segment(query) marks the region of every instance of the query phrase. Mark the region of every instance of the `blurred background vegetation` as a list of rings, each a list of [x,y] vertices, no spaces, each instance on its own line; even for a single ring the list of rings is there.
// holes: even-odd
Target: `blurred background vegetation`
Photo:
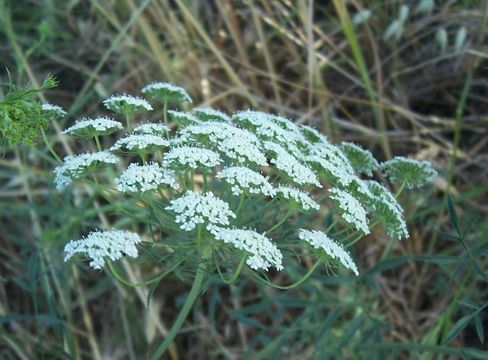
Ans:
[[[202,297],[167,356],[172,359],[327,359],[429,359],[488,358],[486,341],[488,296],[488,176],[488,3],[482,0],[313,1],[268,0],[0,0],[0,99],[7,94],[9,81],[26,88],[39,88],[48,74],[54,75],[60,84],[35,96],[67,108],[69,116],[59,122],[52,122],[46,131],[48,143],[61,155],[82,152],[81,143],[64,138],[59,131],[81,117],[99,114],[101,100],[116,92],[135,94],[149,81],[170,81],[185,87],[198,105],[211,106],[231,113],[242,108],[260,108],[317,127],[334,141],[352,140],[370,149],[382,161],[398,154],[432,161],[440,175],[432,186],[402,195],[400,202],[405,205],[411,239],[391,243],[382,232],[374,232],[353,248],[362,273],[361,277],[331,276],[318,272],[300,288],[284,292],[243,280],[230,287],[214,283]],[[72,204],[71,197],[54,191],[52,170],[56,163],[42,140],[35,145],[3,146],[0,167],[0,358],[11,359],[142,359],[154,350],[175,317],[189,286],[176,276],[164,280],[155,291],[150,307],[146,308],[147,289],[128,289],[108,275],[63,262],[62,248],[67,241],[100,224],[109,225],[114,218],[109,205],[87,193]],[[275,282],[287,282],[299,277],[304,268],[289,269],[285,275],[272,274]],[[140,269],[125,267],[135,282]]]

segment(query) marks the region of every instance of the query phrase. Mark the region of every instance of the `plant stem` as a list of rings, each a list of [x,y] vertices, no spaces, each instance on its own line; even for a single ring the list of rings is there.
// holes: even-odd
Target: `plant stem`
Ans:
[[[94,136],[94,137],[97,149],[101,152],[102,150],[101,145],[99,140],[99,136],[97,135]]]
[[[126,125],[127,131],[128,133],[131,129],[130,122],[130,116],[129,114],[125,114]]]
[[[242,192],[238,206],[235,212],[236,215],[238,215],[240,211],[241,210],[244,203],[245,198],[245,194],[243,193]]]
[[[396,198],[398,198],[404,189],[406,185],[406,182],[403,182],[400,187],[399,189],[395,195]]]
[[[247,256],[243,256],[235,272],[230,279],[225,279],[224,275],[223,275],[217,262],[216,260],[216,267],[219,274],[219,276],[222,282],[223,282],[226,284],[232,284],[237,278],[241,272],[243,268]]]
[[[43,140],[48,149],[55,159],[60,163],[62,163],[63,162],[59,156],[56,153],[49,143],[45,132],[44,129],[41,128],[41,132]]]
[[[267,233],[271,233],[274,230],[280,226],[288,219],[291,214],[292,210],[290,209],[289,208],[287,212],[284,216],[281,221],[278,222],[278,223],[268,230],[267,229]]]
[[[187,297],[185,302],[170,330],[166,336],[164,340],[159,346],[154,354],[152,355],[151,360],[161,359],[164,354],[168,348],[172,343],[178,332],[181,328],[185,320],[197,298],[201,289],[203,281],[206,271],[206,259],[204,263],[198,267],[190,292]]]
[[[308,279],[313,273],[321,263],[321,261],[317,261],[301,279],[294,283],[286,286],[278,285],[274,284],[267,280],[264,280],[264,283],[275,288],[282,290],[289,290],[294,288],[300,285]],[[261,281],[263,281],[262,278]]]

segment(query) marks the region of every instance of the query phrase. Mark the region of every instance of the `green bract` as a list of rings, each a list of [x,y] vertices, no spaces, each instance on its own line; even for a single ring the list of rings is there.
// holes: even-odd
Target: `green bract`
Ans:
[[[377,161],[373,156],[371,152],[353,143],[347,142],[342,142],[340,146],[341,150],[345,154],[354,170],[359,173],[363,173],[369,176],[372,176],[372,171],[378,169],[379,165]]]

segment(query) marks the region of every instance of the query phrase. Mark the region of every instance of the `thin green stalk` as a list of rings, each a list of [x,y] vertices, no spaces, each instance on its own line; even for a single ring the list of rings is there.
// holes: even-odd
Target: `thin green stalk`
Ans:
[[[242,193],[240,198],[238,206],[235,212],[236,215],[238,215],[240,211],[241,210],[244,203],[245,198],[245,194],[243,193]]]
[[[61,159],[54,150],[51,145],[50,145],[45,132],[44,129],[41,128],[41,132],[43,140],[45,144],[49,151],[53,156],[59,163],[63,163]]]
[[[130,122],[130,114],[125,114],[126,128],[128,133],[131,129]]]
[[[102,149],[100,142],[99,137],[100,136],[96,135],[94,137],[97,149],[98,149],[101,153]]]
[[[301,279],[296,282],[292,284],[283,286],[281,285],[274,284],[268,280],[263,280],[262,278],[258,276],[258,279],[264,283],[272,287],[282,290],[289,290],[294,288],[300,285],[304,282],[311,276],[321,263],[321,261],[317,261]]]
[[[184,304],[170,330],[166,336],[164,340],[159,346],[154,354],[152,355],[151,360],[157,360],[162,358],[168,348],[172,343],[178,332],[181,328],[200,292],[202,286],[206,271],[206,260],[203,265],[198,267],[190,292]]]
[[[280,226],[288,219],[292,212],[292,210],[290,207],[287,212],[284,216],[281,221],[280,221],[267,231],[267,233],[271,233],[274,230]]]
[[[236,270],[233,275],[229,279],[225,279],[224,275],[222,273],[217,261],[215,259],[217,271],[222,282],[226,284],[233,284],[241,272],[245,263],[247,256],[243,256]]]

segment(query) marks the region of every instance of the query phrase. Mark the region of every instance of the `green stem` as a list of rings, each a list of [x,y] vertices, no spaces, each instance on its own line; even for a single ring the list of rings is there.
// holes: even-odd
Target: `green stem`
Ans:
[[[168,101],[166,100],[164,100],[163,103],[163,113],[164,123],[167,128],[168,126],[167,109],[168,105]],[[166,136],[168,137],[169,135],[168,130],[166,130]]]
[[[165,271],[150,279],[143,282],[135,283],[131,282],[126,279],[120,274],[118,273],[110,260],[107,261],[107,263],[111,272],[118,281],[127,286],[133,287],[146,286],[159,281],[163,278],[168,275],[172,272],[183,262],[185,258],[183,258],[176,262],[169,268]]]
[[[226,284],[232,284],[237,278],[241,272],[245,263],[247,256],[243,256],[235,272],[230,279],[225,279],[225,278],[221,271],[217,261],[216,262],[216,267],[219,274],[219,276],[222,282],[224,282]]]
[[[131,129],[130,122],[130,114],[125,114],[126,125],[127,131],[128,133]]]
[[[100,136],[96,135],[94,137],[97,149],[101,152],[102,150],[100,142],[99,137]]]
[[[270,233],[274,230],[280,226],[288,219],[291,214],[292,210],[290,207],[287,212],[284,216],[281,221],[280,221],[275,225],[265,232]]]
[[[45,132],[44,129],[41,128],[41,132],[43,140],[48,149],[55,159],[60,163],[64,162],[61,159],[50,145]]]
[[[403,182],[400,187],[396,194],[395,195],[396,198],[398,198],[403,191],[406,185],[406,182]]]
[[[159,346],[156,351],[151,358],[153,360],[161,359],[164,354],[173,341],[188,315],[200,292],[202,286],[206,271],[206,260],[202,266],[199,266],[194,279],[189,295],[188,295],[184,304],[170,330],[166,336],[164,340]]]
[[[240,198],[238,206],[235,212],[236,215],[238,215],[240,211],[241,210],[244,203],[245,197],[245,193],[242,193]]]
[[[258,276],[259,280],[272,287],[282,290],[289,290],[294,288],[300,285],[308,279],[313,273],[321,263],[321,261],[317,261],[301,279],[294,283],[286,286],[278,285],[274,284],[268,280],[264,280]]]

